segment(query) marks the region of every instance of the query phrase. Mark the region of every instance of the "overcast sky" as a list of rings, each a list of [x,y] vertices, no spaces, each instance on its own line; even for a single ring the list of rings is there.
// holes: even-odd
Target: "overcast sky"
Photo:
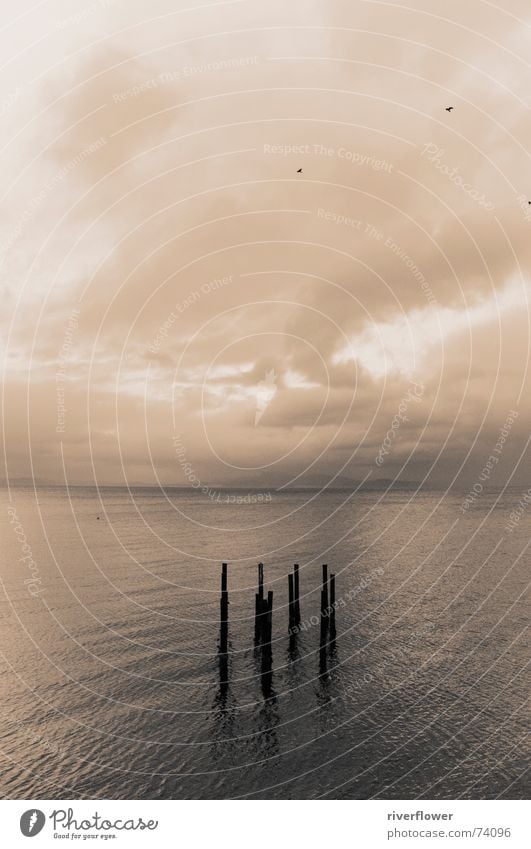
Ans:
[[[282,2],[177,0],[3,3],[2,47],[0,255],[4,357],[4,477],[64,482],[269,486],[383,477],[467,485],[476,480],[510,418],[491,484],[531,483],[528,458],[531,222],[529,3],[525,0],[451,0]]]

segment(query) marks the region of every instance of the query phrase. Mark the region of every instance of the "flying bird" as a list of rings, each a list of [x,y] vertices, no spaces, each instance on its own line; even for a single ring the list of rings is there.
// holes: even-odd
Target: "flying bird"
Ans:
[[[302,173],[302,168],[301,168],[297,170],[297,173]]]
[[[454,107],[452,106],[448,107],[446,107],[446,111],[450,112],[453,111]]]

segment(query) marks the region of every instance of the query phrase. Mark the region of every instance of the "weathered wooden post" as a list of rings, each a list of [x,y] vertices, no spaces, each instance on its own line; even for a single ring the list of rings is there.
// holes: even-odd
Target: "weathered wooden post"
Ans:
[[[327,565],[322,565],[322,572],[321,606],[320,633],[319,669],[321,676],[325,676],[327,672],[327,638],[329,622],[328,615],[328,580]]]
[[[322,587],[324,595],[325,609],[328,607],[328,569],[327,565],[322,565]]]
[[[258,591],[255,598],[255,643],[260,642],[263,622],[264,602],[264,595],[263,584],[264,574],[262,561],[258,565]]]
[[[335,574],[331,574],[330,577],[330,637],[332,644],[335,640],[336,636],[335,597],[336,599],[335,590]]]
[[[321,608],[320,631],[320,644],[322,645],[326,642],[326,638],[328,630],[328,576],[327,565],[323,565],[322,570]]]
[[[272,654],[272,624],[273,602],[273,591],[269,591],[267,601],[267,615],[266,619],[267,625],[266,636],[267,644],[269,647],[269,653]]]
[[[265,622],[262,634],[262,687],[265,694],[270,693],[272,678],[272,622],[273,600],[273,591],[269,591],[267,599],[265,602],[266,610],[264,617]]]
[[[299,572],[299,564],[294,564],[294,609],[295,625],[300,625],[301,620],[299,595],[300,595]]]
[[[221,588],[220,611],[220,651],[222,654],[226,654],[228,649],[228,607],[229,603],[228,596],[228,586],[227,563],[222,564]]]
[[[227,564],[223,562],[222,567],[220,609],[220,641],[219,646],[220,678],[220,691],[223,698],[226,694],[228,685],[228,595],[227,568]]]
[[[289,632],[290,636],[292,636],[295,624],[294,592],[294,576],[290,573],[288,576],[289,614],[288,616],[289,622]]]

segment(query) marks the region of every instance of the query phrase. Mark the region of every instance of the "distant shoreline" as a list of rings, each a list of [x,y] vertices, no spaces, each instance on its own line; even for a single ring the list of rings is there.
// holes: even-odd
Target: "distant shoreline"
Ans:
[[[382,480],[364,484],[353,482],[349,485],[333,486],[302,486],[286,488],[233,486],[221,485],[212,486],[218,493],[263,493],[266,489],[270,494],[278,496],[300,493],[344,493],[399,492],[417,492],[461,493],[468,490],[466,484],[455,485],[450,488],[440,485],[423,484],[415,482],[397,482]],[[7,489],[61,490],[66,492],[76,490],[115,491],[146,491],[164,493],[174,492],[190,495],[203,496],[201,492],[189,486],[173,485],[160,486],[147,484],[91,484],[79,483],[67,485],[63,484],[25,481],[0,481],[0,488]],[[488,488],[485,492],[494,494],[506,491],[520,491],[529,487],[529,484],[523,483]]]

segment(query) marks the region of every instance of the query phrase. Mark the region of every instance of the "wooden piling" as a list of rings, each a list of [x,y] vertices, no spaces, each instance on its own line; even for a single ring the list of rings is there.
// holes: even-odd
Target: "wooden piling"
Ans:
[[[320,610],[320,645],[323,646],[326,642],[328,630],[328,576],[327,565],[322,565],[322,584]]]
[[[259,627],[260,629],[260,598],[258,592],[255,595],[255,632],[254,636],[255,640],[255,644],[259,642],[260,632]]]
[[[262,634],[264,610],[265,605],[263,584],[264,580],[264,571],[263,563],[258,563],[258,591],[255,597],[255,643],[260,643]]]
[[[320,617],[320,645],[323,645],[326,641],[327,634],[328,628],[328,621],[327,617],[325,613],[326,607],[325,594],[323,590],[321,590],[321,602],[320,606],[321,610]]]
[[[334,641],[336,637],[335,598],[336,598],[335,591],[335,574],[331,574],[330,577],[330,637],[331,641]]]
[[[270,698],[272,693],[272,680],[273,676],[272,669],[272,622],[273,600],[273,592],[269,590],[267,599],[264,602],[265,607],[263,635],[262,638],[262,668],[261,679],[262,691],[265,698]]]
[[[288,576],[288,594],[289,598],[288,609],[289,633],[292,634],[295,623],[294,593],[294,576],[290,573]]]
[[[222,654],[226,654],[228,649],[228,607],[229,603],[228,596],[228,584],[227,563],[223,563],[222,566],[221,587],[220,610],[220,651]]]
[[[266,642],[268,633],[268,599],[263,599],[261,603],[261,613],[260,632],[261,636],[260,638],[262,642]]]
[[[299,564],[294,564],[294,614],[295,620],[294,624],[299,626],[301,621],[300,608],[300,599],[299,568]]]
[[[322,567],[322,587],[323,595],[325,603],[324,609],[326,610],[328,607],[328,568],[325,563]]]
[[[273,601],[273,591],[269,591],[267,599],[265,601],[264,624],[262,630],[262,671],[270,671],[272,663],[272,623]]]
[[[267,601],[267,639],[271,652],[272,648],[272,625],[273,603],[273,591],[269,591]]]

